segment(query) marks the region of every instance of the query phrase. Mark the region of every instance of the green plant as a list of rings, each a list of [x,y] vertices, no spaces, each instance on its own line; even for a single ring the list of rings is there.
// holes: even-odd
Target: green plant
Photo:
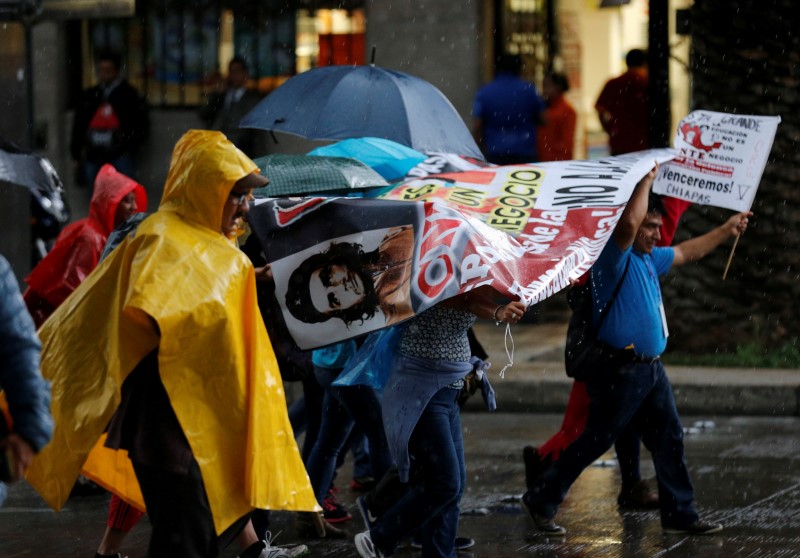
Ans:
[[[792,340],[776,348],[768,348],[762,344],[753,342],[737,346],[736,350],[732,352],[720,352],[699,354],[682,352],[671,352],[664,355],[665,360],[668,364],[725,367],[764,368],[800,368],[800,345],[797,338],[793,338]]]

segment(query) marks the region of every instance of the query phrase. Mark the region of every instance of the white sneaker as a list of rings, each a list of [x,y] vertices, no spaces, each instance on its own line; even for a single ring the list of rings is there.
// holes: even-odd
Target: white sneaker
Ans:
[[[385,558],[384,554],[376,548],[371,539],[369,530],[356,535],[354,540],[357,551],[362,558]]]
[[[264,541],[265,547],[260,553],[259,558],[298,558],[309,553],[309,549],[306,545],[288,546],[279,547],[271,545],[272,535],[268,530]]]

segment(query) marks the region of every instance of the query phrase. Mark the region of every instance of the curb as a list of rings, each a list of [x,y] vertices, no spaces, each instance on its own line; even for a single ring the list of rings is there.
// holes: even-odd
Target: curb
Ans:
[[[667,366],[667,373],[670,378],[676,403],[680,414],[732,416],[800,416],[800,374],[796,371],[732,371],[728,369],[684,368]],[[499,412],[522,413],[561,413],[565,410],[573,381],[561,372],[559,377],[554,377],[554,370],[563,369],[563,364],[551,363],[535,370],[507,370],[505,378],[499,378],[496,373],[489,376],[495,391]],[[485,411],[481,395],[475,395],[464,406],[465,411]],[[739,377],[728,377],[739,372],[750,376],[750,382]]]

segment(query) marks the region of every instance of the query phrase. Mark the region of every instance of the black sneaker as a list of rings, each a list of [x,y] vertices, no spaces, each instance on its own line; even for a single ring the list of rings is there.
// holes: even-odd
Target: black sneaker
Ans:
[[[550,518],[534,513],[528,501],[528,493],[525,493],[520,501],[521,505],[523,509],[532,521],[535,527],[541,532],[549,536],[558,537],[565,536],[567,532],[565,528],[556,524],[553,518]]]
[[[331,524],[335,524],[345,522],[351,520],[352,516],[338,501],[333,493],[330,491],[323,501],[322,505],[324,518]]]
[[[373,528],[378,519],[378,517],[372,514],[368,506],[366,501],[365,496],[361,495],[356,500],[356,504],[364,522],[365,526],[369,531]]]
[[[664,526],[662,531],[666,534],[697,535],[708,535],[717,533],[723,530],[723,526],[721,524],[711,523],[706,523],[698,520],[690,524],[682,526],[669,527]]]
[[[466,550],[473,547],[475,544],[475,540],[471,538],[463,537],[456,537],[454,547],[456,551]],[[421,549],[422,545],[421,541],[415,536],[412,541],[410,546],[415,549]]]

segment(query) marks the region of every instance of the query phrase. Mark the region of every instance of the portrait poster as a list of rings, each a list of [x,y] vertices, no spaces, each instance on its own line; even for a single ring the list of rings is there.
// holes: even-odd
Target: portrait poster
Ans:
[[[740,212],[748,211],[751,207],[773,143],[780,117],[731,114],[700,110],[691,113],[681,121],[673,144],[677,152],[676,158],[661,167],[653,186],[654,192],[703,205],[710,205]]]

